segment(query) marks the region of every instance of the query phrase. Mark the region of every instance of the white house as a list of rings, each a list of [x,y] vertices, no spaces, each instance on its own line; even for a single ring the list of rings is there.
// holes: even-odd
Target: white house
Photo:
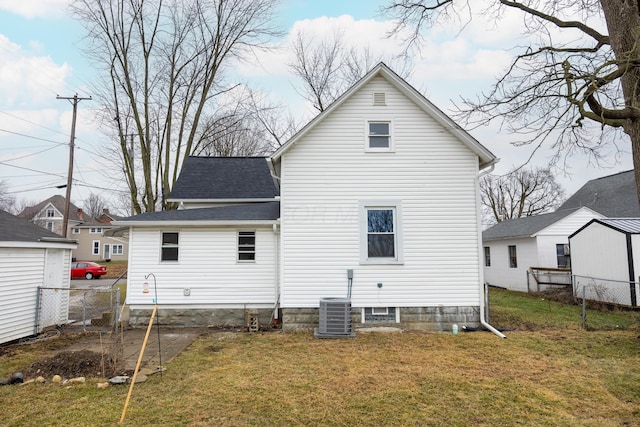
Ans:
[[[594,219],[571,235],[569,239],[571,247],[575,294],[579,297],[583,297],[583,288],[587,299],[630,306],[638,307],[640,295],[640,218],[621,218],[617,219]]]
[[[64,239],[54,233],[16,217],[4,211],[0,211],[0,344],[33,335],[48,326],[67,323],[68,301],[57,299],[48,304],[38,307],[38,287],[70,288],[70,272],[71,252],[76,247],[75,242]]]
[[[533,283],[533,279],[528,274],[529,267],[540,267],[564,269],[571,269],[571,260],[568,236],[593,218],[602,218],[602,215],[586,207],[575,209],[559,210],[555,212],[505,221],[499,223],[483,232],[484,280],[491,285],[518,291],[527,292]]]
[[[528,268],[569,269],[572,265],[568,236],[593,219],[609,217],[640,217],[640,207],[636,193],[634,172],[632,170],[594,179],[589,181],[561,205],[555,212],[499,222],[482,233],[484,257],[484,277],[489,284],[513,290],[526,292],[536,282],[527,274]]]
[[[116,224],[130,227],[129,279],[127,297],[133,324],[148,320],[157,288],[157,300],[164,322],[210,324],[238,320],[248,308],[260,310],[262,322],[277,318],[285,330],[317,326],[320,299],[350,297],[355,325],[395,325],[409,329],[447,330],[453,323],[475,325],[482,323],[482,270],[478,180],[480,173],[498,160],[492,154],[382,62],[268,158],[189,158],[168,200],[180,203],[182,210],[150,213],[123,219]]]

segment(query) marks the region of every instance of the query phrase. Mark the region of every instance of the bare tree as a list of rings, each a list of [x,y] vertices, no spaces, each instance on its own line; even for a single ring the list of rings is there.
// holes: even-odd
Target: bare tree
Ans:
[[[20,213],[15,210],[16,205],[16,198],[12,194],[8,192],[8,184],[6,180],[0,179],[0,209],[10,213],[15,214]]]
[[[549,212],[557,208],[564,200],[564,190],[556,180],[549,167],[545,168],[516,168],[504,176],[486,175],[480,181],[480,187],[481,201],[483,205],[483,217],[491,223]]]
[[[183,0],[173,1],[151,0],[73,0],[72,10],[85,26],[89,43],[87,53],[103,73],[102,80],[96,87],[97,97],[102,101],[102,126],[117,142],[117,154],[127,181],[134,212],[153,211],[163,205],[186,157],[199,150],[217,123],[215,119],[218,104],[236,85],[225,82],[225,69],[234,61],[241,60],[254,49],[263,48],[267,39],[278,34],[274,29],[272,20],[277,0]]]
[[[497,119],[506,129],[524,136],[521,143],[541,144],[548,139],[556,152],[556,160],[566,157],[576,150],[586,150],[597,160],[604,149],[617,148],[621,130],[630,137],[639,199],[640,190],[640,4],[635,1],[611,0],[552,0],[526,1],[492,0],[484,15],[493,16],[497,26],[507,9],[519,11],[523,17],[523,30],[532,42],[528,45],[518,47],[519,51],[510,65],[489,91],[474,100],[466,99],[460,111],[472,124],[481,125]],[[471,17],[476,3],[468,0],[393,0],[381,11],[397,20],[396,34],[407,28],[413,30],[407,41],[407,47],[415,46],[420,38],[421,30],[439,23],[456,22],[464,26]],[[603,23],[608,33],[599,30],[599,23]]]
[[[83,210],[89,217],[93,219],[97,219],[102,214],[104,209],[108,207],[106,201],[98,194],[90,193],[89,197],[83,201]]]
[[[364,76],[376,64],[384,60],[384,56],[374,56],[368,46],[360,48],[354,45],[349,46],[345,40],[344,32],[338,28],[334,28],[331,36],[327,38],[317,39],[301,31],[295,34],[292,45],[294,60],[289,66],[294,75],[300,78],[302,87],[299,93],[310,102],[318,112],[322,112],[351,86]],[[386,58],[387,62],[392,63],[402,76],[406,78],[409,73],[409,62],[405,59]]]

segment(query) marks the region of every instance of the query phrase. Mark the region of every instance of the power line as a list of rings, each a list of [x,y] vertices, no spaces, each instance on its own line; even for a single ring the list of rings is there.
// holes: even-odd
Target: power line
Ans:
[[[64,143],[57,141],[50,140],[43,138],[33,136],[24,134],[3,129],[0,128],[0,132],[3,132],[28,138],[42,141],[49,142],[60,145],[66,145],[66,143]]]
[[[64,132],[50,128],[31,121],[5,111],[0,110],[0,114],[1,113],[14,118],[25,122],[52,132],[67,136]]]

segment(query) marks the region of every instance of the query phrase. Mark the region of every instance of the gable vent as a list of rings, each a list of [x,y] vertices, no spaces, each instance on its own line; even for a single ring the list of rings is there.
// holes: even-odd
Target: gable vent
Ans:
[[[386,93],[382,92],[376,92],[378,93],[373,93],[373,105],[376,106],[385,106],[386,104]]]

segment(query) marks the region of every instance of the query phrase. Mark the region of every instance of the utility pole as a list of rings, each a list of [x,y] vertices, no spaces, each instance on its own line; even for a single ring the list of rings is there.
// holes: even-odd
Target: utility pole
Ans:
[[[77,94],[72,97],[65,97],[57,96],[56,99],[65,99],[70,101],[73,107],[73,111],[69,151],[69,156],[68,173],[66,191],[64,215],[63,216],[63,237],[67,239],[68,231],[68,226],[70,203],[73,169],[75,140],[75,132],[77,112],[77,104],[82,100],[91,100],[91,97],[85,98],[80,98]]]

